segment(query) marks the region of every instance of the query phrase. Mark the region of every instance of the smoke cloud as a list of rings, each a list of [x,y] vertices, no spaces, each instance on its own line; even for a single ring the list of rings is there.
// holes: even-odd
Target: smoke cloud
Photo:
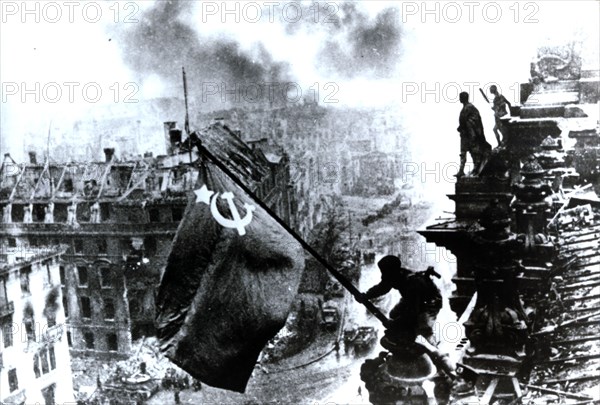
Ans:
[[[379,13],[373,22],[365,13],[357,11],[355,3],[347,3],[341,8],[346,11],[342,20],[343,34],[327,41],[319,54],[320,58],[323,62],[322,68],[329,73],[338,74],[345,78],[352,78],[358,76],[368,76],[376,78],[389,78],[394,74],[396,65],[400,57],[400,47],[401,31],[399,23],[398,9],[389,8]]]
[[[255,84],[294,82],[308,86],[316,81],[331,81],[356,78],[391,78],[399,59],[401,31],[397,9],[387,8],[372,16],[355,2],[302,4],[301,19],[292,21],[278,17],[272,21],[273,16],[263,13],[260,21],[256,23],[221,24],[215,27],[201,22],[203,18],[197,2],[158,1],[141,15],[139,24],[117,27],[114,32],[124,62],[144,83],[150,77],[158,77],[166,91],[161,96],[181,95],[181,65],[186,68],[191,98],[202,94],[204,82],[216,83],[230,90]],[[201,110],[222,109],[243,101],[231,96],[226,105],[205,103],[199,106]],[[298,47],[299,41],[305,45]]]
[[[183,22],[182,18],[193,11],[193,2],[157,1],[155,5],[141,15],[140,22],[129,27],[120,26],[117,35],[123,61],[142,81],[149,75],[157,75],[166,85],[167,91],[176,89],[178,95],[182,94],[181,67],[185,67],[188,78],[188,86],[191,94],[200,94],[202,83],[224,83],[229,86],[256,83],[282,82],[290,80],[285,62],[275,62],[262,44],[256,44],[252,55],[245,52],[233,38],[213,38],[201,34],[191,26]]]

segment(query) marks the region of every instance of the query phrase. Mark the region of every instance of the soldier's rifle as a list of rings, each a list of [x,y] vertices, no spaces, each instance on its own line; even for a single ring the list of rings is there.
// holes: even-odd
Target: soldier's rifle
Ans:
[[[491,103],[490,102],[483,90],[480,87],[479,90],[483,97],[487,103]]]

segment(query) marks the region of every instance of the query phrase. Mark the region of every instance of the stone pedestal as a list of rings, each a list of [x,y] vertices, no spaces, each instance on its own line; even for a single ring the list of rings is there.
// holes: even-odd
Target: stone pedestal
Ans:
[[[527,337],[527,328],[524,314],[518,293],[517,274],[519,269],[518,258],[522,245],[517,239],[517,235],[509,231],[511,220],[509,210],[494,201],[484,211],[479,222],[484,229],[473,235],[471,246],[474,258],[475,283],[478,295],[476,306],[465,325],[465,330],[475,352],[470,354],[487,354],[517,357],[522,353]]]

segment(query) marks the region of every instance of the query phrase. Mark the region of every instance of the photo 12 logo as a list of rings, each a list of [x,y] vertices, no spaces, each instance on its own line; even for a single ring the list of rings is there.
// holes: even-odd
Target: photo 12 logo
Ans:
[[[316,23],[337,23],[340,8],[337,2],[310,2],[288,1],[283,2],[271,1],[260,2],[248,1],[201,1],[201,22],[206,24],[211,22],[226,23],[238,23],[242,22],[255,23],[262,21],[267,21],[271,23],[277,22],[296,23],[302,20],[307,20]]]
[[[25,103],[51,103],[51,104],[63,102],[74,103],[84,102],[93,104],[103,100],[110,100],[115,103],[138,103],[139,101],[135,97],[139,90],[139,85],[134,82],[103,84],[96,82],[49,82],[45,83],[37,82],[2,82],[2,103],[6,103],[10,101]]]
[[[423,103],[432,102],[439,103],[443,102],[452,103],[458,103],[460,93],[466,91],[469,95],[469,101],[473,101],[477,98],[486,96],[488,101],[494,97],[489,90],[494,86],[499,94],[503,94],[507,97],[511,97],[514,103],[520,103],[521,97],[521,83],[515,82],[509,86],[505,85],[506,94],[504,94],[502,86],[498,83],[494,82],[480,83],[482,82],[412,82],[407,81],[401,83],[401,97],[402,103],[415,102],[419,102]]]
[[[304,90],[300,84],[293,82],[281,82],[239,83],[229,84],[222,82],[202,82],[201,99],[203,103],[218,101],[225,103],[229,102],[264,103],[272,103],[276,102],[297,103],[302,100],[317,103],[337,103],[340,101],[335,97],[339,91],[339,85],[335,82],[327,82],[323,84],[316,82]]]
[[[512,2],[504,1],[500,2],[490,1],[485,2],[475,1],[466,1],[462,2],[448,1],[402,1],[401,6],[402,23],[439,23],[443,22],[448,23],[476,23],[480,22],[491,23],[496,23],[506,20],[515,23],[539,23],[537,17],[539,10],[539,6],[537,2]]]
[[[2,1],[0,4],[1,20],[3,24],[10,23],[52,23],[98,23],[104,19],[117,23],[138,23],[139,21],[136,17],[139,11],[139,5],[131,1],[126,2],[122,1]]]

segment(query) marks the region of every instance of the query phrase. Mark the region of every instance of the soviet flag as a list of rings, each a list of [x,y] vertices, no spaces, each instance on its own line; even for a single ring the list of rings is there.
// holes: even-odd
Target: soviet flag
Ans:
[[[269,340],[273,338],[284,325],[298,288],[304,266],[303,250],[296,240],[215,164],[205,159],[200,165],[197,185],[194,192],[190,193],[188,205],[174,239],[166,267],[162,277],[156,300],[158,334],[162,351],[176,364],[199,380],[209,385],[243,393],[261,351]]]

